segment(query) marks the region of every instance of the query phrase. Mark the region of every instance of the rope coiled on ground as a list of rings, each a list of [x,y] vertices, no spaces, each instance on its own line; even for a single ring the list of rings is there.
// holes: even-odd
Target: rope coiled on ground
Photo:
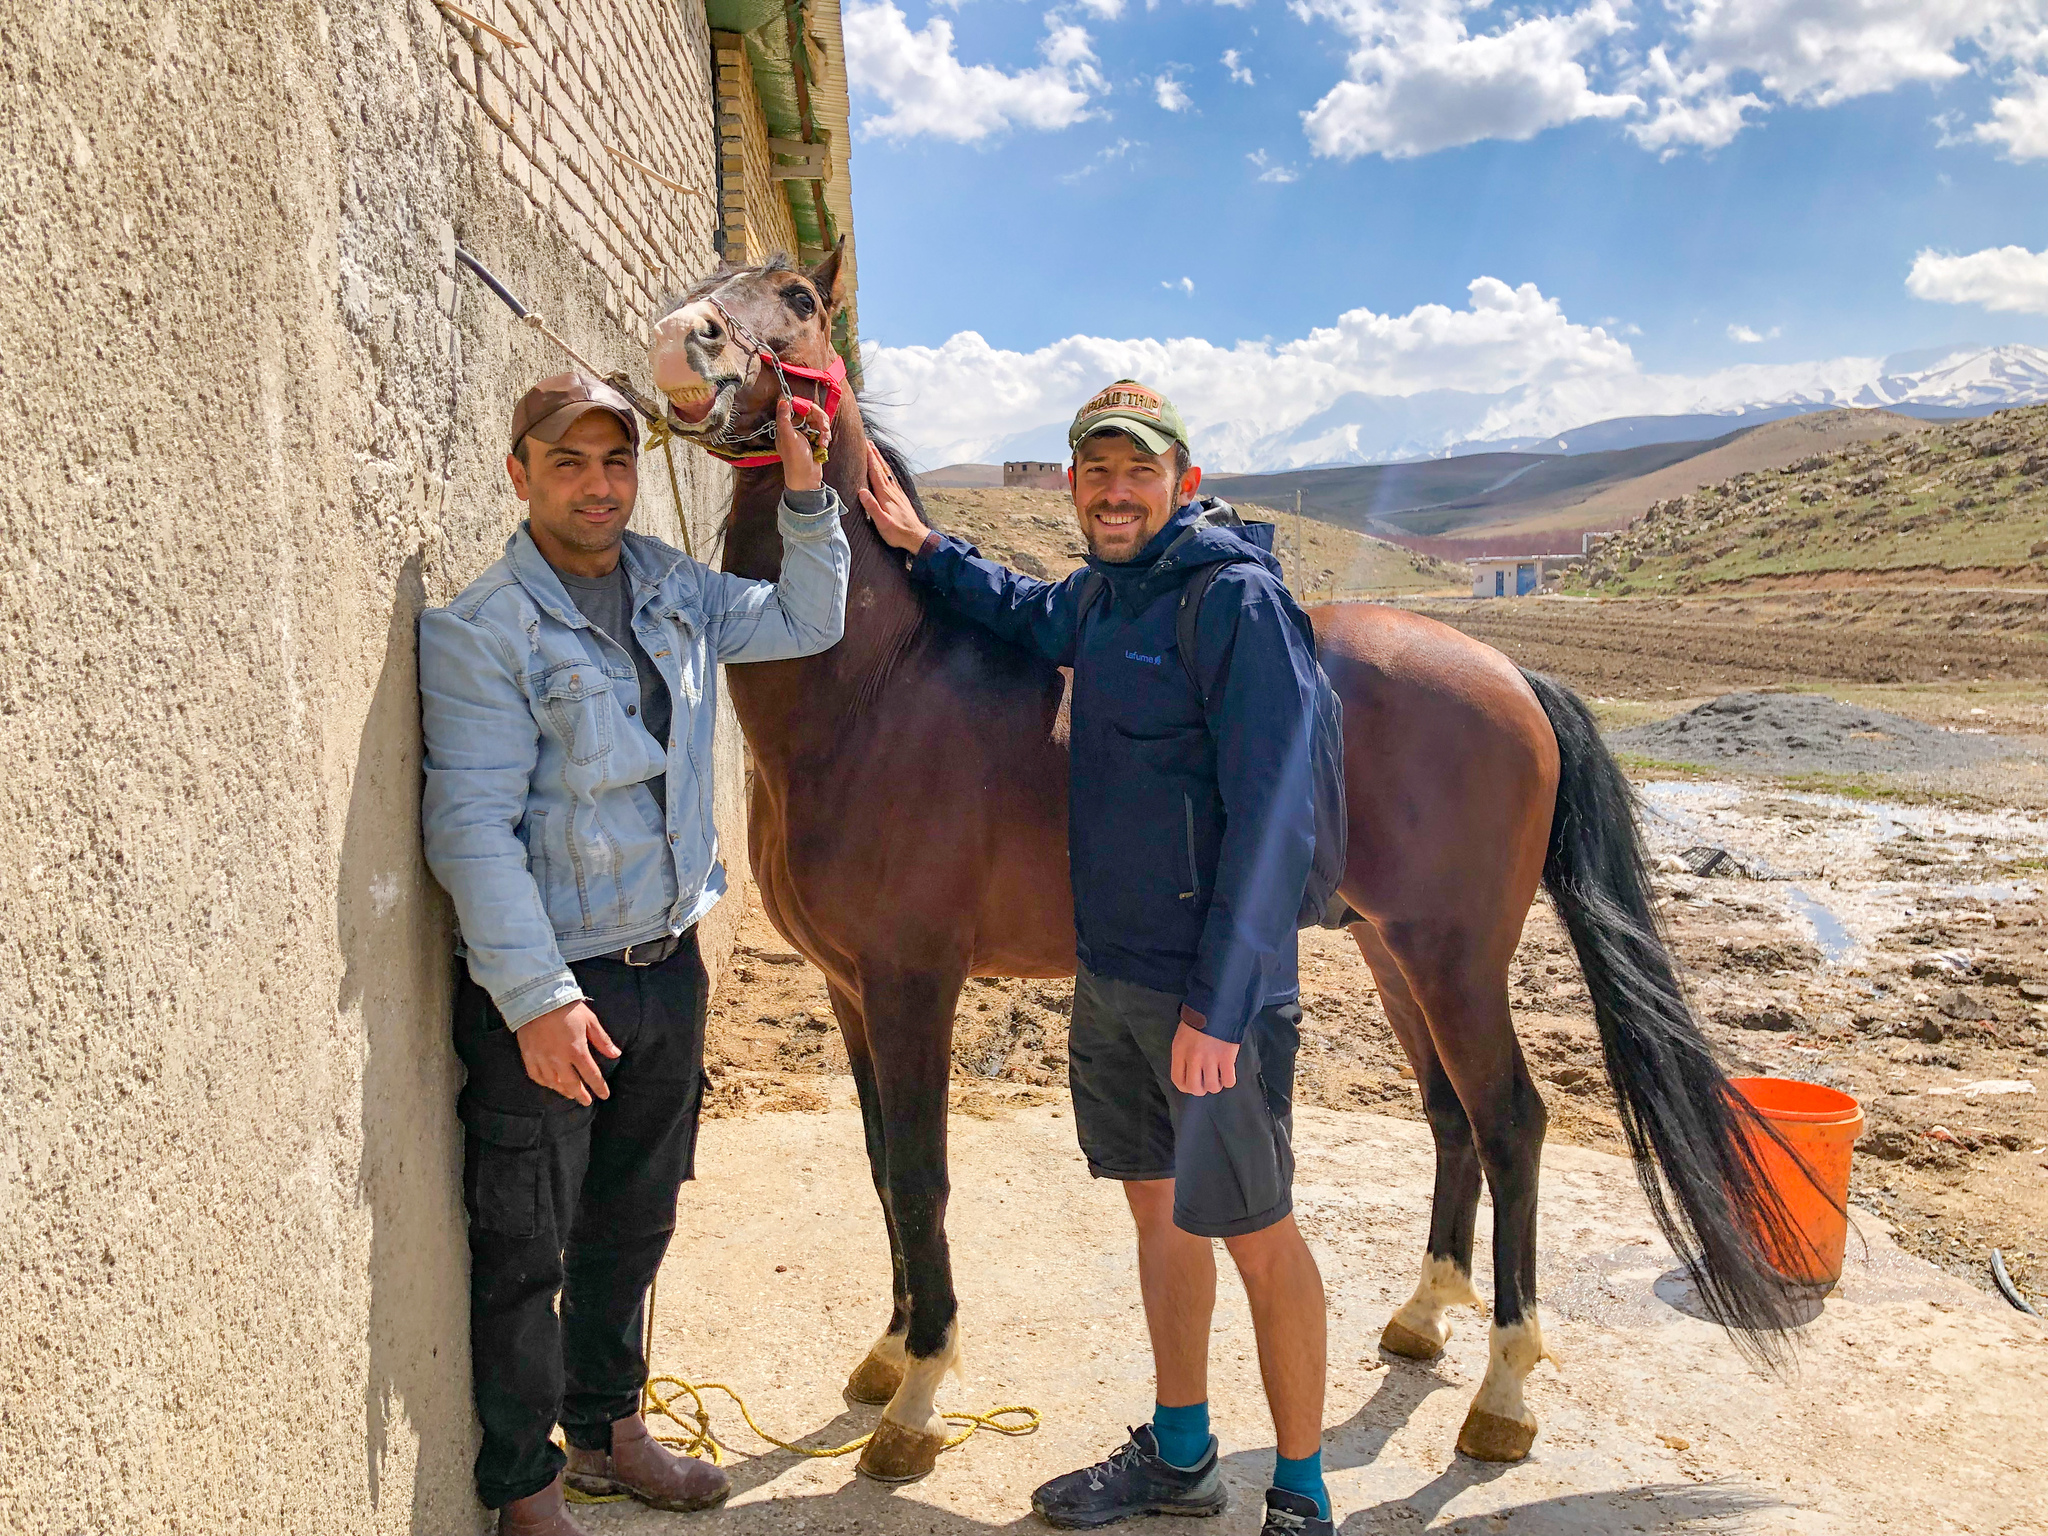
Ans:
[[[642,1390],[642,1416],[652,1425],[659,1418],[675,1425],[681,1434],[653,1434],[656,1441],[684,1455],[701,1457],[723,1467],[725,1455],[746,1455],[717,1436],[704,1394],[722,1392],[738,1410],[751,1433],[770,1446],[807,1459],[830,1459],[856,1453],[871,1440],[873,1432],[834,1447],[807,1447],[778,1438],[757,1425],[743,1396],[723,1382],[692,1383],[674,1375],[651,1375]],[[939,1415],[949,1423],[965,1427],[943,1443],[942,1450],[954,1450],[982,1429],[1006,1436],[1026,1436],[1040,1429],[1043,1417],[1037,1409],[1024,1405],[1003,1405],[980,1413],[950,1412]],[[657,1287],[649,1286],[644,1357],[651,1362]],[[567,1488],[567,1497],[575,1503],[613,1503],[629,1497],[625,1494],[591,1495]]]

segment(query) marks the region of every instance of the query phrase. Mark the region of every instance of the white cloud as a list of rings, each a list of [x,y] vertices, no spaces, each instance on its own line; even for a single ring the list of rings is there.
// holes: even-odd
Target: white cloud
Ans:
[[[1193,294],[1195,286],[1191,278],[1184,276],[1177,280],[1163,280],[1160,285],[1163,289],[1182,292],[1189,296]]]
[[[1770,94],[1786,101],[1823,106],[1912,83],[1939,83],[1965,74],[1969,67],[1956,53],[1966,43],[1993,48],[2039,10],[2038,0],[1689,0],[1680,7],[1679,30],[1686,40],[1685,55],[1693,68],[1751,71]]]
[[[1199,338],[1120,340],[1076,335],[1029,353],[994,348],[976,332],[961,332],[939,347],[865,345],[862,362],[869,389],[901,406],[900,425],[923,463],[975,460],[1011,433],[1067,417],[1090,392],[1121,375],[1139,377],[1169,393],[1190,424],[1197,449],[1214,466],[1240,466],[1287,453],[1325,460],[1357,451],[1306,444],[1284,450],[1260,447],[1261,442],[1293,431],[1347,395],[1408,396],[1431,390],[1539,392],[1540,400],[1500,427],[1544,435],[1616,413],[1643,377],[1627,347],[1600,329],[1573,323],[1530,283],[1514,288],[1491,277],[1471,282],[1465,309],[1429,304],[1395,316],[1356,308],[1295,342],[1241,341],[1225,348]]]
[[[1992,119],[1975,127],[1974,134],[1979,140],[2003,145],[2006,157],[2015,161],[2048,157],[2048,75],[2022,69],[2012,76],[2010,93],[1992,102]]]
[[[1659,152],[1666,160],[1687,146],[1708,150],[1724,147],[1747,125],[1745,112],[1767,110],[1767,103],[1752,93],[1735,94],[1726,87],[1727,71],[1716,67],[1696,69],[1683,73],[1671,63],[1663,46],[1650,49],[1632,82],[1637,91],[1655,102],[1649,122],[1630,124],[1628,132],[1642,147]]]
[[[1102,149],[1086,164],[1074,171],[1063,175],[1058,179],[1067,184],[1074,184],[1108,166],[1113,165],[1128,156],[1132,150],[1144,148],[1144,142],[1121,137]]]
[[[1121,16],[1124,6],[1124,0],[1078,0],[1084,9],[1105,20],[1114,20]]]
[[[1220,60],[1227,69],[1230,78],[1233,82],[1247,86],[1255,85],[1255,80],[1251,71],[1243,65],[1241,55],[1237,49],[1225,50]]]
[[[1730,340],[1743,344],[1757,344],[1777,339],[1781,333],[1780,327],[1773,327],[1767,332],[1759,332],[1747,325],[1737,323],[1727,326],[1727,334]]]
[[[924,134],[960,142],[976,142],[1013,125],[1046,130],[1066,128],[1088,116],[1091,96],[1105,88],[1086,30],[1048,14],[1048,35],[1040,43],[1043,65],[1010,73],[986,64],[965,65],[955,56],[952,24],[936,16],[915,32],[892,0],[848,7],[842,14],[849,77],[855,89],[879,97],[891,110],[881,115],[869,114],[859,125],[863,136],[902,140]]]
[[[1193,103],[1182,84],[1170,74],[1163,74],[1154,80],[1155,101],[1162,109],[1177,113],[1187,110]]]
[[[1308,136],[1320,155],[1403,158],[1484,139],[1516,140],[1587,118],[1631,118],[1626,130],[1643,147],[1662,156],[1723,147],[1762,114],[1784,105],[1820,108],[1909,85],[1939,86],[1978,69],[1999,83],[1991,118],[1972,131],[2016,159],[2048,157],[2048,84],[2034,66],[2048,64],[2048,0],[1671,0],[1638,9],[1630,0],[1536,0],[1550,10],[1516,10],[1501,0],[1289,0],[1298,18],[1327,20],[1352,41],[1346,75],[1304,118]],[[1662,40],[1637,37],[1654,25]]]
[[[1246,159],[1259,170],[1258,181],[1266,183],[1285,184],[1299,180],[1299,173],[1288,165],[1271,160],[1266,151],[1262,148],[1246,155]]]
[[[1525,140],[1550,127],[1586,118],[1614,118],[1641,105],[1634,95],[1596,91],[1581,58],[1627,25],[1613,0],[1597,0],[1565,15],[1509,15],[1498,30],[1473,34],[1468,28],[1464,0],[1292,0],[1298,16],[1327,18],[1354,41],[1345,79],[1304,115],[1305,130],[1317,154],[1348,159],[1376,153],[1391,159],[1412,157],[1485,139]]]
[[[1910,293],[1919,298],[1942,303],[1979,305],[1988,310],[2048,315],[2048,251],[2030,252],[2019,246],[2004,246],[1953,257],[1925,249],[1918,254],[1905,282]]]

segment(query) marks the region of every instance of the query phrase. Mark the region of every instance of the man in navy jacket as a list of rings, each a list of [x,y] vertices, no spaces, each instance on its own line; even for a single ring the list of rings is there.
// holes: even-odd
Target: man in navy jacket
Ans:
[[[1158,1379],[1155,1417],[1105,1462],[1044,1484],[1033,1504],[1053,1525],[1093,1528],[1139,1513],[1216,1514],[1226,1503],[1207,1415],[1206,1352],[1216,1281],[1211,1239],[1223,1238],[1247,1287],[1279,1449],[1266,1529],[1313,1536],[1333,1529],[1319,1453],[1325,1365],[1325,1304],[1319,1273],[1292,1217],[1291,1089],[1299,1023],[1296,921],[1315,843],[1310,739],[1317,683],[1313,640],[1259,534],[1215,503],[1201,503],[1182,420],[1163,395],[1122,379],[1083,405],[1070,429],[1072,496],[1089,552],[1087,568],[1053,584],[1011,571],[920,521],[878,454],[861,500],[883,538],[910,556],[911,575],[957,611],[1073,673],[1070,849],[1079,959],[1069,1053],[1077,1132],[1092,1174],[1122,1181],[1138,1231],[1140,1276]],[[1191,574],[1220,564],[1200,603],[1192,669],[1181,659],[1176,613]]]

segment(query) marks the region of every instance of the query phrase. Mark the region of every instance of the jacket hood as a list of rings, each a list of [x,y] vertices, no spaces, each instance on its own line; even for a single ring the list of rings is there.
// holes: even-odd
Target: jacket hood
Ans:
[[[1229,504],[1212,496],[1183,505],[1130,562],[1109,562],[1088,554],[1086,564],[1105,578],[1120,601],[1135,601],[1157,584],[1175,583],[1203,565],[1250,560],[1261,565],[1278,580],[1282,577],[1281,567],[1270,553],[1275,528],[1269,523],[1244,521]]]

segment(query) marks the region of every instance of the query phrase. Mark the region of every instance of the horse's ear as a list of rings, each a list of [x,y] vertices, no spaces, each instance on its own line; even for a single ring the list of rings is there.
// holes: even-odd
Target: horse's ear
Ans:
[[[844,285],[845,259],[849,253],[849,236],[842,234],[832,250],[808,275],[824,301],[828,312],[837,311],[845,298]]]

